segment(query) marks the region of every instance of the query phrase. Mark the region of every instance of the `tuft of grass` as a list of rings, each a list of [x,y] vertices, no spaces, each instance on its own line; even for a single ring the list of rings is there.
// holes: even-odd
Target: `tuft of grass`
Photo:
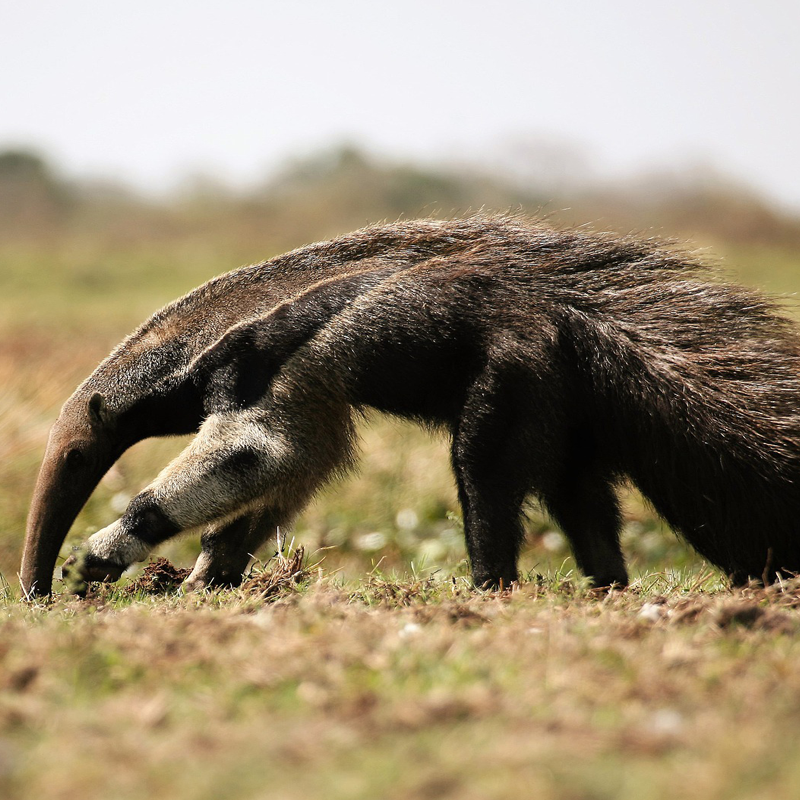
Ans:
[[[370,607],[386,605],[392,607],[404,607],[427,602],[437,599],[441,596],[441,589],[434,575],[422,578],[415,576],[411,578],[392,577],[373,571],[349,596],[349,600],[362,603]]]
[[[305,550],[303,546],[293,547],[290,545],[286,555],[281,546],[275,556],[266,563],[258,563],[251,571],[240,587],[238,594],[244,597],[268,603],[299,591],[306,582],[317,564],[309,566],[305,559]]]

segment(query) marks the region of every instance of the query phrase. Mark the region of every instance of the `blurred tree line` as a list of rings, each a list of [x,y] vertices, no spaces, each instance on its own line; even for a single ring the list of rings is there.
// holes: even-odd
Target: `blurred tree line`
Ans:
[[[780,211],[751,191],[709,171],[654,175],[623,184],[561,188],[531,173],[482,169],[476,166],[426,166],[378,159],[355,147],[343,146],[296,159],[256,188],[233,189],[211,179],[197,178],[163,198],[145,197],[124,186],[108,182],[66,179],[45,157],[23,149],[0,151],[0,243],[50,247],[65,239],[98,239],[113,247],[164,242],[213,242],[216,247],[231,247],[234,253],[255,251],[262,256],[379,221],[422,216],[449,217],[477,211],[521,211],[568,224],[589,223],[598,228],[746,244],[760,244],[791,248],[800,247],[800,218]]]

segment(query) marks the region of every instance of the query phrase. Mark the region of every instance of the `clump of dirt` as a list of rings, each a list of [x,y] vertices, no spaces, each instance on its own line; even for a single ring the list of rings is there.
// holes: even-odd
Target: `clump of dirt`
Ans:
[[[467,604],[450,601],[446,601],[440,604],[422,605],[414,608],[414,617],[416,621],[425,623],[437,620],[443,620],[457,627],[464,628],[469,628],[482,625],[490,621],[488,617],[472,609]]]
[[[136,579],[124,587],[123,592],[127,594],[137,594],[141,593],[151,595],[165,594],[176,590],[190,573],[191,569],[175,567],[168,559],[160,557],[148,564]]]
[[[305,547],[299,546],[287,556],[279,554],[262,568],[257,568],[246,578],[241,587],[241,592],[247,596],[267,602],[272,602],[287,594],[295,592],[306,579],[312,569],[304,564]]]
[[[755,603],[746,601],[728,601],[717,608],[714,616],[716,624],[721,628],[737,626],[752,628],[765,616],[765,609]]]
[[[790,618],[785,611],[778,609],[766,608],[754,602],[745,600],[725,602],[715,610],[714,620],[719,628],[724,629],[739,627],[743,628],[765,630],[777,632],[793,632],[794,626]]]

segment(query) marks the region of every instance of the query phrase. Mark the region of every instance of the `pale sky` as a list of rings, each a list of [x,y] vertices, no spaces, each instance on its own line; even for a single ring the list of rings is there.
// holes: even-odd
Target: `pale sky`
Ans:
[[[187,173],[206,172],[238,184],[261,180],[285,158],[346,141],[398,159],[487,158],[506,139],[544,138],[580,144],[601,175],[626,176],[647,168],[705,161],[754,187],[770,198],[800,211],[800,2],[796,0],[583,0],[399,0],[135,0],[0,0],[0,146],[35,146],[70,175],[115,177],[147,189],[166,189]]]

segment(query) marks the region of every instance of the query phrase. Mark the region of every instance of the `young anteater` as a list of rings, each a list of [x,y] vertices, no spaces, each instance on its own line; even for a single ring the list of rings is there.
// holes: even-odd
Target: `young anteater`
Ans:
[[[61,416],[83,412],[95,441],[116,441],[86,487],[131,443],[145,436],[197,430],[196,439],[131,504],[121,519],[94,535],[73,567],[88,579],[116,579],[126,567],[181,530],[205,527],[202,553],[188,582],[192,585],[239,581],[249,556],[279,525],[288,525],[324,482],[353,463],[355,413],[368,407],[444,428],[448,433],[475,584],[507,585],[516,579],[524,499],[535,494],[567,535],[581,569],[599,586],[628,583],[619,541],[620,515],[614,487],[630,479],[674,529],[737,583],[800,570],[800,542],[795,529],[800,512],[800,345],[794,329],[771,303],[751,291],[713,281],[693,260],[649,242],[551,228],[515,219],[473,219],[449,222],[414,222],[375,227],[218,279],[161,312],[110,356],[68,402]],[[26,590],[48,589],[54,557],[66,531],[44,533],[53,483],[48,462],[63,461],[62,481],[92,461],[70,424],[60,419],[48,450],[29,528],[23,579]],[[264,294],[263,300],[242,305],[241,276],[257,275],[259,287],[299,263],[303,277]],[[69,524],[88,493],[84,487],[70,507]]]

